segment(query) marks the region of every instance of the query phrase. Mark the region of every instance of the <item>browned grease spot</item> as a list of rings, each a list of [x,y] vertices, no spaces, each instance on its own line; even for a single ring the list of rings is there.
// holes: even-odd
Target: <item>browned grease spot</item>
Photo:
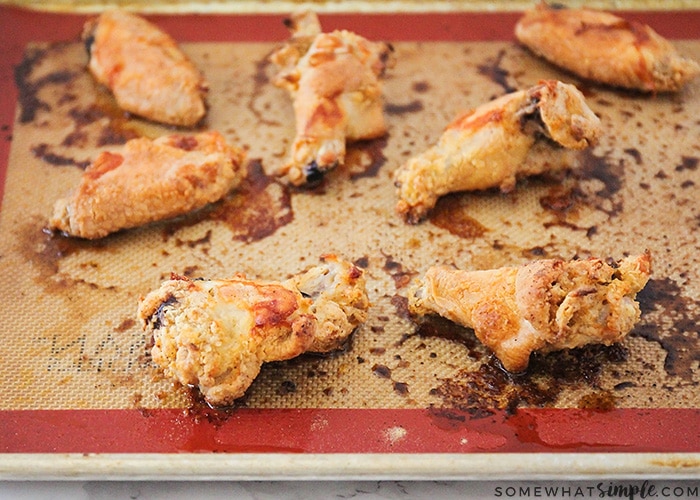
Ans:
[[[409,387],[407,383],[398,381],[393,381],[393,382],[392,386],[395,392],[403,396],[409,394]]]
[[[290,223],[293,219],[290,190],[284,185],[271,177],[266,176],[259,160],[253,160],[248,163],[248,174],[237,190],[220,204],[214,208],[209,217],[224,223],[234,232],[234,239],[247,242],[257,241],[273,234],[280,228]]]
[[[84,131],[80,130],[75,130],[64,137],[61,143],[61,146],[70,147],[83,147],[87,146],[88,142],[88,135]]]
[[[436,315],[431,315],[421,318],[414,333],[404,335],[396,344],[398,348],[408,340],[416,336],[422,339],[434,339],[436,338],[458,343],[467,348],[470,357],[479,360],[486,354],[487,350],[476,338],[472,330],[461,326],[451,321]]]
[[[385,365],[380,364],[376,364],[372,366],[372,370],[374,374],[382,378],[390,378],[391,376],[391,370]]]
[[[440,385],[431,390],[431,394],[441,398],[443,407],[467,411],[478,415],[489,409],[500,409],[512,412],[520,406],[539,407],[551,407],[555,406],[561,393],[567,390],[598,388],[599,380],[605,366],[623,362],[628,357],[625,348],[618,344],[609,347],[596,345],[592,345],[581,348],[556,352],[545,355],[532,354],[528,369],[523,374],[513,374],[505,371],[493,356],[474,370],[467,369],[461,370],[451,378],[442,380]]]
[[[248,98],[247,105],[248,110],[256,117],[258,123],[266,125],[281,125],[277,121],[269,119],[264,109],[259,109],[259,105],[258,101],[265,91],[269,83],[268,68],[271,64],[269,55],[256,62],[256,70],[253,76],[254,87]],[[264,103],[262,107],[264,108]]]
[[[542,196],[539,201],[541,206],[547,210],[556,214],[560,214],[565,215],[573,211],[577,206],[577,202],[581,197],[581,193],[573,187],[555,186],[550,189],[548,193]]]
[[[427,92],[431,88],[429,83],[426,81],[417,81],[412,84],[412,88],[415,92],[419,93],[423,93]]]
[[[537,259],[545,257],[549,254],[547,248],[540,246],[536,246],[531,248],[522,250],[520,254],[529,259]]]
[[[596,226],[585,227],[580,225],[574,221],[580,212],[580,208],[586,203],[586,198],[581,191],[578,186],[564,185],[558,185],[553,187],[544,195],[539,200],[540,206],[554,216],[554,220],[547,221],[543,224],[545,228],[556,226],[564,227],[576,231],[584,231],[589,238],[596,234],[597,230]]]
[[[136,125],[128,120],[128,114],[118,107],[111,96],[103,96],[102,90],[96,90],[95,103],[82,107],[75,106],[69,110],[67,116],[71,118],[74,124],[74,129],[61,141],[61,146],[68,147],[72,146],[85,147],[90,137],[86,129],[98,122],[104,121],[103,125],[93,134],[92,140],[97,147],[111,146],[117,146],[125,144],[128,140],[140,137],[141,135],[136,128]]]
[[[48,291],[60,291],[71,284],[64,279],[50,279],[58,276],[60,261],[64,258],[85,249],[93,251],[103,249],[108,245],[107,239],[89,240],[67,237],[41,228],[40,222],[36,224],[27,224],[16,233],[17,249],[21,256],[27,261],[32,263],[32,269],[37,272],[34,281]]]
[[[685,156],[681,158],[681,163],[675,167],[675,170],[679,172],[684,171],[696,171],[698,167],[699,159],[695,157],[689,157]]]
[[[385,112],[389,115],[400,115],[408,113],[414,113],[422,111],[424,108],[423,103],[417,99],[410,102],[403,104],[397,104],[389,103],[385,105]]]
[[[396,313],[398,317],[405,318],[409,318],[410,314],[408,308],[408,299],[405,297],[397,294],[392,296],[390,302],[395,308]]]
[[[189,278],[194,278],[202,276],[199,274],[200,270],[200,267],[196,265],[192,265],[194,266],[187,266],[183,268],[182,273],[185,276]]]
[[[105,127],[100,131],[100,135],[97,139],[97,146],[124,145],[128,140],[140,137],[140,134],[136,131],[129,128],[126,124],[126,120],[114,120],[110,121],[109,125]]]
[[[104,110],[94,105],[83,108],[79,107],[73,107],[68,114],[78,129],[92,124],[108,116],[109,116]]]
[[[402,288],[408,285],[413,277],[417,274],[416,272],[404,270],[403,265],[399,262],[395,261],[392,255],[385,254],[382,252],[385,258],[385,262],[383,269],[394,281],[396,289]]]
[[[295,393],[297,391],[297,387],[295,382],[290,380],[283,380],[277,390],[277,394],[282,396]]]
[[[579,156],[581,164],[574,172],[574,177],[578,179],[581,191],[588,201],[593,207],[606,213],[611,217],[623,211],[623,200],[618,194],[623,185],[625,161],[611,159],[609,155],[601,156],[596,156],[589,150],[584,150]]]
[[[67,116],[71,118],[74,124],[73,128],[63,139],[59,145],[53,145],[42,143],[32,147],[32,152],[34,156],[49,164],[56,166],[75,166],[84,170],[90,163],[90,159],[75,159],[67,148],[85,148],[89,146],[91,141],[98,147],[122,145],[131,139],[139,137],[139,133],[130,127],[127,120],[122,117],[114,117],[108,112],[93,104],[84,108],[74,107],[68,111]],[[93,138],[86,128],[105,118],[105,124],[93,133]]]
[[[456,236],[472,239],[480,237],[489,230],[475,219],[468,214],[468,207],[465,205],[463,196],[459,194],[452,194],[440,198],[435,208],[430,215],[429,219],[432,224],[448,231]]]
[[[392,374],[392,370],[385,365],[381,364],[376,364],[372,366],[372,372],[377,376],[381,378],[389,379],[392,383],[392,387],[395,392],[400,395],[405,396],[409,394],[409,385],[405,382],[397,381],[393,379]]]
[[[20,109],[20,122],[25,123],[33,121],[39,111],[51,112],[53,104],[39,98],[39,91],[50,85],[56,85],[64,92],[55,98],[55,103],[59,106],[73,102],[78,98],[69,85],[78,77],[82,77],[83,73],[63,70],[54,71],[38,78],[33,78],[34,73],[42,62],[68,45],[64,43],[56,43],[43,48],[28,49],[23,60],[15,69],[15,81],[18,89]],[[130,139],[140,135],[129,127],[126,117],[129,116],[116,105],[114,98],[106,90],[94,85],[96,103],[84,108],[74,107],[68,111],[67,116],[73,120],[74,126],[61,141],[60,146],[67,147],[87,147],[88,136],[83,128],[101,119],[108,118],[107,124],[98,132],[98,136],[94,139],[96,146],[120,145]],[[51,145],[41,144],[33,149],[36,155],[52,165],[75,165],[84,168],[88,161],[71,159],[66,153],[58,153]]]
[[[582,207],[587,207],[604,212],[610,219],[623,211],[623,199],[619,192],[623,185],[625,160],[614,160],[607,155],[597,156],[589,151],[579,153],[579,167],[568,173],[561,182],[551,187],[546,194],[542,195],[539,200],[541,207],[555,218],[544,222],[544,227],[560,226],[577,231],[584,231],[589,238],[596,234],[598,229],[595,225],[588,227],[582,226],[578,222]],[[633,150],[625,150],[636,161],[641,161],[641,157],[637,156]]]
[[[361,269],[366,269],[369,265],[369,257],[365,255],[355,260],[353,263],[355,266]]]
[[[136,325],[136,321],[132,318],[126,318],[122,320],[122,322],[115,328],[115,332],[122,333],[132,328]]]
[[[346,153],[345,164],[345,168],[352,180],[369,177],[375,177],[378,173],[380,169],[385,163],[387,159],[383,152],[388,140],[388,134],[383,137],[375,139],[358,141],[348,144]]]
[[[443,408],[450,408],[473,412],[478,415],[480,411],[495,409],[508,409],[512,411],[523,403],[530,405],[540,406],[550,398],[544,397],[540,391],[532,391],[528,385],[522,387],[515,383],[513,377],[493,363],[484,363],[475,370],[461,370],[451,378],[443,380],[438,387],[431,389],[430,393],[441,398]]]
[[[84,170],[90,164],[90,160],[79,160],[53,152],[51,146],[45,143],[40,144],[31,148],[32,152],[34,156],[49,164],[56,166],[76,166]]]
[[[686,295],[682,287],[671,278],[652,278],[637,296],[642,314],[641,322],[633,330],[631,334],[659,344],[668,353],[664,362],[664,368],[669,375],[679,377],[688,382],[692,382],[695,368],[700,360],[700,335],[698,325],[700,321],[700,300]]]
[[[202,237],[194,239],[185,240],[178,238],[176,239],[175,244],[177,247],[186,246],[192,249],[200,246],[205,247],[202,249],[206,252],[211,241],[212,231],[208,230]]]
[[[634,159],[636,164],[638,165],[642,165],[643,163],[643,159],[641,154],[640,151],[635,148],[626,148],[628,149],[624,149],[624,152],[628,154]]]
[[[31,78],[36,66],[38,66],[51,51],[50,48],[31,48],[26,51],[20,64],[15,67],[14,75],[18,93],[18,102],[20,109],[19,119],[20,123],[27,123],[34,120],[38,112],[42,111],[51,112],[51,106],[39,98],[39,92],[46,86],[70,82],[78,75],[74,72],[62,70],[52,72],[35,80]]]
[[[495,58],[490,58],[483,64],[477,66],[478,72],[503,88],[504,93],[509,93],[514,92],[519,89],[510,85],[508,81],[510,74],[507,70],[501,67],[506,51],[502,48],[498,53]]]
[[[108,95],[104,95],[99,89],[95,94],[96,102],[85,107],[73,107],[68,114],[74,123],[74,130],[71,134],[85,134],[84,129],[104,119],[105,123],[100,130],[95,142],[98,147],[117,145],[122,145],[131,139],[137,138],[141,136],[136,128],[136,124],[129,121],[127,113],[117,106],[113,98]],[[62,142],[66,145],[68,137]]]
[[[583,409],[603,411],[609,411],[615,408],[617,399],[614,394],[606,390],[602,390],[586,394],[578,400],[578,408]]]

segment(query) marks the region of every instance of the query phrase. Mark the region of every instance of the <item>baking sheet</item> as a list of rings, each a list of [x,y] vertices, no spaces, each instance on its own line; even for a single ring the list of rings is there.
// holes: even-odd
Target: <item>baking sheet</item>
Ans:
[[[456,27],[470,24],[468,15],[450,17],[402,17],[418,25],[438,19],[442,24],[418,41],[392,35],[397,62],[385,82],[387,137],[351,145],[345,166],[330,174],[321,187],[310,191],[290,188],[266,175],[284,160],[294,134],[291,104],[285,93],[269,84],[273,69],[266,59],[285,31],[271,31],[269,41],[229,40],[214,28],[212,40],[183,41],[183,47],[210,80],[209,112],[205,125],[249,150],[248,181],[223,202],[186,217],[125,232],[91,243],[63,238],[43,231],[53,201],[71,189],[96,151],[117,147],[131,136],[159,136],[173,131],[123,114],[85,71],[86,56],[75,31],[58,42],[17,41],[16,89],[3,103],[16,113],[4,130],[8,158],[0,219],[0,261],[5,319],[1,327],[3,451],[2,469],[6,475],[171,477],[180,474],[225,477],[399,476],[404,477],[477,477],[528,474],[694,474],[699,469],[698,341],[697,190],[699,83],[695,82],[677,96],[650,96],[601,88],[575,79],[539,60],[504,36],[501,41],[463,40]],[[165,380],[151,363],[135,316],[136,300],[174,272],[194,277],[225,277],[239,271],[260,279],[280,279],[309,267],[330,250],[366,268],[372,305],[369,321],[355,333],[349,349],[327,357],[309,356],[266,366],[245,397],[229,410],[211,410],[191,391]],[[404,298],[409,281],[437,262],[476,270],[521,263],[533,258],[599,255],[611,259],[647,249],[654,255],[654,276],[640,297],[644,318],[622,345],[535,357],[527,375],[516,377],[504,373],[471,332],[436,319],[419,327],[407,316]],[[489,192],[447,196],[427,223],[409,227],[396,216],[392,174],[402,161],[431,145],[455,114],[509,91],[530,86],[545,77],[577,83],[604,124],[605,136],[594,150],[580,155],[581,168],[562,177],[524,180],[511,195]],[[382,38],[376,18],[348,15],[324,19],[326,29],[347,21],[368,38]],[[218,22],[250,34],[281,19],[232,16]],[[480,33],[512,33],[512,15],[488,17],[495,30],[481,24]],[[201,32],[197,23],[212,21],[193,16],[175,19],[185,34]],[[700,61],[700,41],[676,41],[682,52]],[[215,452],[224,470],[200,452]],[[618,464],[601,469],[601,459]]]
[[[319,0],[313,3],[316,12],[375,12],[395,13],[395,11],[428,13],[435,12],[448,12],[521,11],[530,7],[532,2],[525,0],[500,0],[496,5],[493,1],[478,0],[403,0],[399,3],[387,1],[347,0],[340,2]],[[285,14],[305,3],[298,0],[279,0],[272,2],[262,2],[251,0],[203,1],[173,0],[166,2],[150,2],[146,0],[111,0],[110,5],[146,13],[187,13],[198,12],[231,14],[250,13],[280,13]],[[651,10],[655,9],[672,10],[685,10],[698,7],[698,0],[569,0],[566,4],[571,7],[581,6],[609,10]],[[51,0],[38,3],[34,0],[11,0],[7,3],[45,11],[93,13],[102,10],[105,4],[100,0]]]

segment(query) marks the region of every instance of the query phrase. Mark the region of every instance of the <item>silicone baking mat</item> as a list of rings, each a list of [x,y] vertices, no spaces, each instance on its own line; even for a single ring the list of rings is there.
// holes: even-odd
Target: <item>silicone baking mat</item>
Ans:
[[[397,65],[388,71],[384,86],[387,136],[350,145],[346,162],[313,190],[290,188],[269,174],[286,159],[294,132],[293,110],[286,92],[271,85],[274,68],[266,58],[287,37],[281,15],[155,16],[150,18],[174,36],[210,81],[208,116],[199,129],[214,129],[248,151],[247,181],[224,200],[188,216],[119,233],[94,242],[66,238],[44,230],[54,201],[71,190],[96,152],[118,148],[133,136],[155,137],[175,131],[121,113],[107,91],[95,83],[85,68],[87,57],[79,35],[85,17],[0,7],[2,43],[9,51],[2,63],[2,169],[4,184],[0,217],[1,334],[0,469],[5,476],[214,477],[311,477],[338,476],[471,477],[635,473],[680,475],[698,473],[700,445],[698,230],[700,80],[675,95],[650,95],[608,89],[578,80],[533,56],[512,39],[517,14],[331,14],[320,16],[325,31],[346,27],[371,39],[392,41]],[[267,364],[244,397],[230,409],[209,409],[194,391],[165,379],[149,358],[146,338],[135,318],[137,300],[174,272],[191,277],[224,278],[240,272],[259,279],[284,279],[315,264],[325,252],[334,252],[365,269],[372,306],[369,317],[343,352]],[[649,249],[654,259],[652,279],[639,296],[643,318],[623,344],[534,356],[526,374],[506,374],[470,330],[436,319],[417,325],[406,312],[406,290],[411,280],[436,263],[477,270],[519,264],[535,258],[597,256],[616,259]],[[577,84],[604,125],[600,145],[580,155],[580,167],[564,176],[524,179],[510,195],[490,191],[444,196],[427,222],[408,226],[396,215],[392,173],[402,162],[433,144],[454,116],[502,94],[532,85],[547,77]],[[630,13],[670,37],[682,53],[700,61],[700,42],[692,40],[700,26],[700,12]]]

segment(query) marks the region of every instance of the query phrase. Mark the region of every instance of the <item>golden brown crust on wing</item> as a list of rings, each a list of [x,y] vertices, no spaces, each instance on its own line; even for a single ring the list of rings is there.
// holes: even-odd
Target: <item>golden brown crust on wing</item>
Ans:
[[[201,280],[193,281],[180,276],[163,283],[159,289],[147,295],[139,307],[139,317],[149,332],[153,334],[152,358],[155,363],[163,368],[166,374],[184,384],[198,386],[207,400],[214,405],[230,404],[235,398],[241,396],[258,374],[263,361],[287,359],[302,353],[309,345],[313,337],[314,325],[310,317],[298,311],[302,297],[278,284],[260,284],[242,277],[218,281]],[[229,401],[229,394],[235,395]]]
[[[332,255],[324,255],[322,264],[283,282],[264,282],[247,279],[243,274],[226,280],[195,280],[174,276],[141,300],[137,314],[144,329],[153,336],[152,359],[168,375],[183,384],[197,386],[209,403],[215,406],[229,405],[242,396],[258,374],[264,362],[289,359],[307,351],[325,352],[342,347],[356,327],[366,321],[368,305],[363,272],[351,263]]]
[[[420,222],[433,207],[439,197],[450,192],[485,189],[499,186],[504,193],[515,188],[516,178],[572,167],[563,148],[582,149],[596,143],[600,132],[600,121],[587,105],[583,96],[574,86],[560,82],[549,80],[525,90],[507,94],[459,117],[447,126],[437,144],[400,167],[394,177],[398,190],[397,211],[410,223]],[[552,147],[533,147],[549,138]],[[542,161],[542,155],[548,156],[547,161]]]
[[[349,332],[366,321],[369,302],[366,292],[365,276],[362,270],[351,263],[342,260],[332,254],[322,255],[325,265],[314,267],[289,279],[284,285],[297,290],[312,301],[310,310],[318,322],[312,343],[308,350],[314,352],[326,352],[341,348],[346,341]]]
[[[386,130],[383,113],[380,78],[387,66],[391,64],[389,45],[379,42],[371,42],[354,33],[343,30],[322,34],[316,15],[308,11],[291,17],[288,24],[292,32],[292,38],[272,55],[271,60],[281,69],[274,81],[275,85],[288,89],[292,97],[296,121],[296,133],[290,161],[277,172],[295,186],[320,180],[325,172],[344,162],[346,142],[382,136]]]
[[[206,113],[205,99],[208,85],[203,76],[170,36],[141,17],[119,10],[109,10],[86,23],[83,36],[90,55],[88,68],[98,82],[108,87],[113,93],[118,105],[124,110],[157,122],[180,126],[195,126]]]
[[[526,12],[516,25],[515,33],[518,40],[538,55],[559,66],[587,79],[610,85],[653,92],[678,91],[700,71],[697,63],[679,55],[674,46],[648,26],[634,21],[628,21],[612,14],[585,8],[581,9],[553,8],[541,2],[537,7]]]
[[[645,286],[651,271],[651,258],[649,253],[625,258],[615,267],[595,258],[574,261],[548,260],[534,261],[522,266],[483,271],[463,271],[445,267],[432,267],[426,273],[424,279],[418,281],[409,294],[409,309],[412,314],[420,315],[436,313],[461,325],[473,328],[478,339],[492,350],[507,370],[517,372],[526,369],[531,352],[548,352],[596,343],[608,345],[621,341],[631,330],[640,317],[639,305],[634,300],[637,293]]]
[[[129,140],[119,152],[102,152],[86,170],[78,186],[69,197],[57,201],[48,227],[73,236],[90,239],[100,238],[113,232],[184,214],[220,199],[238,185],[243,176],[244,151],[228,144],[220,133],[212,131],[193,135],[174,134],[153,140],[142,138]]]

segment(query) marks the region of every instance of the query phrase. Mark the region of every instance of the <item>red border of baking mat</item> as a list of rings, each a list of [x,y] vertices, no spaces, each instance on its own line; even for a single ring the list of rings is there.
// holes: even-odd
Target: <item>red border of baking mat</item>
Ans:
[[[83,453],[164,453],[187,452],[270,453],[389,453],[529,452],[700,452],[700,409],[613,410],[605,412],[571,409],[521,409],[510,415],[500,411],[472,415],[452,410],[378,409],[239,409],[226,411],[156,410],[35,410],[0,412],[0,452]]]
[[[343,453],[521,452],[700,452],[700,409],[617,409],[605,412],[571,409],[521,409],[512,414],[500,411],[471,414],[450,410],[428,409],[237,409],[227,411],[171,409],[59,410],[20,410],[0,411],[0,453],[89,453],[254,452]],[[321,14],[324,29],[347,28],[373,39],[451,41],[486,40],[511,40],[518,13],[458,13],[346,14]],[[29,41],[77,40],[86,15],[45,13],[0,5],[0,184],[4,186],[17,96],[13,73]],[[288,37],[280,15],[184,15],[147,15],[179,41],[280,41]],[[668,12],[628,12],[624,15],[650,24],[664,36],[675,39],[695,39],[700,31],[700,11],[672,11]]]

